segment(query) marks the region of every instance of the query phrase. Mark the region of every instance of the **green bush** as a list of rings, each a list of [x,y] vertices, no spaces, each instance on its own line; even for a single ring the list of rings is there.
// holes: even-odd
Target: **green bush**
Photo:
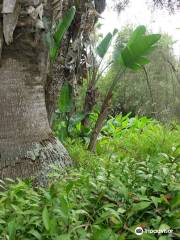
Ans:
[[[178,229],[180,225],[180,214],[179,210],[180,204],[180,185],[178,181],[180,178],[179,165],[178,161],[180,157],[180,126],[174,126],[170,128],[161,125],[153,120],[145,118],[140,119],[136,118],[132,119],[127,116],[123,119],[122,116],[110,119],[104,127],[99,140],[97,154],[90,153],[86,150],[86,146],[81,143],[81,140],[68,140],[67,147],[71,155],[75,162],[75,167],[63,172],[52,165],[52,172],[49,177],[49,184],[47,188],[37,188],[33,189],[30,181],[24,181],[18,180],[17,184],[9,180],[6,184],[1,181],[1,188],[5,189],[0,193],[0,239],[17,240],[44,240],[48,239],[57,240],[113,240],[136,239],[152,240],[157,239],[162,240],[179,239]],[[156,235],[144,233],[142,236],[137,236],[134,231],[137,226],[149,229],[172,229],[174,233],[167,235]]]

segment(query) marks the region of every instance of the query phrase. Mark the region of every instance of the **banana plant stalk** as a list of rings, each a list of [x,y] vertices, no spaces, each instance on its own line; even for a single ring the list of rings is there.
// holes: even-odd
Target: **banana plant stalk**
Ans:
[[[161,36],[160,34],[146,34],[146,30],[145,26],[138,26],[132,34],[126,46],[120,51],[115,54],[114,63],[116,66],[120,66],[121,72],[118,72],[117,76],[114,79],[109,89],[107,94],[104,99],[99,116],[94,129],[91,136],[90,142],[88,148],[91,151],[95,151],[97,139],[100,132],[103,126],[104,122],[108,115],[110,107],[114,89],[122,75],[125,72],[126,68],[136,71],[141,70],[143,69],[144,65],[148,64],[150,61],[147,57],[149,53],[153,51],[156,46],[155,44],[158,42]]]
[[[82,120],[82,132],[84,128],[88,127],[89,123],[89,113],[92,112],[94,106],[95,106],[97,100],[98,94],[99,96],[98,90],[96,85],[98,81],[102,75],[106,70],[112,63],[112,61],[110,62],[101,70],[101,66],[103,62],[103,61],[106,56],[111,45],[113,39],[117,33],[117,29],[114,29],[113,33],[109,33],[105,36],[97,47],[92,51],[93,65],[92,69],[92,73],[89,72],[89,82],[86,93],[85,98],[83,111],[84,113],[84,117]],[[96,61],[97,57],[101,58],[100,59],[98,66]],[[97,53],[95,54],[95,56],[93,52]]]
[[[95,150],[98,137],[99,134],[103,126],[104,122],[108,116],[112,101],[113,93],[114,89],[116,86],[119,80],[125,72],[126,68],[123,68],[123,70],[118,72],[114,80],[111,85],[105,98],[104,99],[99,116],[97,120],[96,124],[91,136],[90,142],[88,148],[90,151],[94,152]]]

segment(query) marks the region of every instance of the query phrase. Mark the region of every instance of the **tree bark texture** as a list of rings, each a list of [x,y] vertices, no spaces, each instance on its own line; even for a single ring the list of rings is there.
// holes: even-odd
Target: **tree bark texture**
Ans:
[[[53,9],[53,22],[56,22],[58,18],[62,18],[65,12],[72,6],[76,6],[76,13],[75,18],[68,32],[65,36],[63,42],[61,46],[60,54],[57,60],[52,69],[53,75],[53,79],[50,74],[46,83],[46,101],[47,109],[50,125],[52,124],[53,114],[57,107],[57,103],[60,90],[63,82],[67,81],[72,87],[73,91],[73,98],[75,99],[77,95],[77,86],[81,85],[87,73],[86,58],[86,46],[90,42],[89,35],[93,30],[98,14],[95,8],[96,7],[95,2],[97,1],[81,0],[54,0]],[[56,11],[60,8],[61,10]]]
[[[84,47],[89,41],[89,35],[93,28],[98,15],[95,9],[97,1],[80,0],[0,0],[0,57],[2,52],[0,71],[0,178],[11,177],[9,178],[37,176],[40,181],[43,181],[49,171],[49,164],[56,164],[61,167],[72,165],[69,155],[63,146],[57,139],[53,137],[51,127],[53,116],[57,106],[57,102],[61,86],[64,81],[68,81],[72,85],[75,96],[76,85],[82,83],[84,69],[86,69]],[[44,40],[44,35],[47,30],[44,24],[44,19],[48,21],[50,26],[61,19],[65,13],[73,4],[77,7],[76,16],[72,25],[65,37],[60,50],[60,54],[58,59],[54,66],[50,66],[48,58],[48,50]]]
[[[37,27],[35,18],[27,14],[27,9],[35,9],[39,6],[41,1],[18,1],[21,5],[21,12],[18,18],[19,19],[13,35],[13,41],[12,45],[8,40],[3,46],[0,71],[0,178],[3,179],[7,177],[14,178],[18,177],[25,178],[35,176],[41,183],[45,181],[47,174],[50,170],[49,164],[55,164],[62,167],[72,164],[69,155],[61,143],[57,139],[53,137],[51,129],[49,125],[45,101],[45,87],[48,70],[48,53],[47,48],[42,38],[43,30]],[[51,1],[43,1],[44,15],[49,15]],[[5,14],[7,19],[9,12],[1,15],[1,25]],[[28,27],[26,25],[29,20]]]

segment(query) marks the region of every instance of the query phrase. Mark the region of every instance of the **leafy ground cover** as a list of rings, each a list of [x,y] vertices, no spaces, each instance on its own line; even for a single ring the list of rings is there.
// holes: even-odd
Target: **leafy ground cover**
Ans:
[[[97,146],[97,153],[93,154],[86,150],[86,144],[83,144],[81,139],[76,138],[75,140],[69,139],[66,143],[70,153],[75,162],[75,166],[65,172],[63,172],[52,165],[52,172],[49,177],[49,184],[47,188],[41,188],[33,189],[30,181],[19,181],[15,183],[10,180],[6,184],[1,181],[1,187],[6,189],[0,193],[0,239],[17,240],[37,239],[70,240],[115,240],[136,239],[153,240],[157,239],[162,240],[178,239],[180,235],[178,231],[180,224],[180,184],[178,181],[180,178],[179,166],[180,152],[180,126],[175,124],[164,126],[153,120],[145,117],[141,118],[130,118],[128,115],[124,117],[120,116],[109,119],[103,128]],[[168,234],[159,234],[145,233],[139,236],[134,233],[137,227],[154,230],[173,230],[173,232]]]

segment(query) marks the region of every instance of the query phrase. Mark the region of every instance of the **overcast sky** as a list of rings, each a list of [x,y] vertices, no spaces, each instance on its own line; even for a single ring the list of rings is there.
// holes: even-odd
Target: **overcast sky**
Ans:
[[[130,24],[134,26],[134,27],[138,25],[143,25],[141,24],[148,26],[148,29],[152,30],[155,33],[164,32],[162,33],[167,33],[172,36],[174,41],[178,41],[174,44],[174,49],[175,55],[180,56],[180,9],[176,14],[172,15],[170,15],[167,10],[156,10],[152,9],[148,3],[148,0],[130,0],[130,3],[126,9],[126,10],[122,11],[119,16],[112,9],[108,7],[106,9],[102,16],[104,19],[101,20],[101,23],[103,23],[102,30],[104,34],[105,34],[110,31],[111,31],[115,28],[122,29],[122,27],[128,25],[126,24]],[[112,2],[114,0],[107,0],[108,3]]]

